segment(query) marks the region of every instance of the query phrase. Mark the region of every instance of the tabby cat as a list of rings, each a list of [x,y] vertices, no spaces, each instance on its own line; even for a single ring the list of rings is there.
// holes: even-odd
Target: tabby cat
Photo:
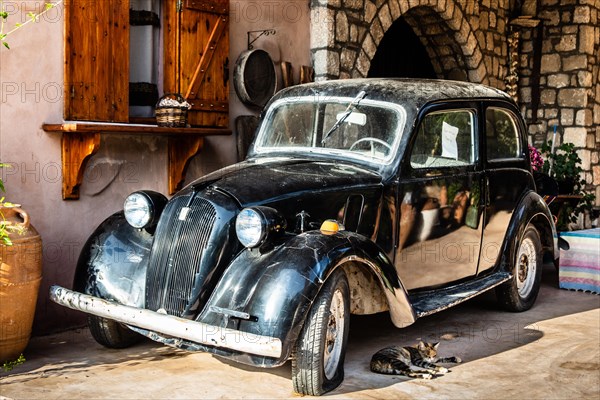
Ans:
[[[403,347],[397,346],[387,347],[374,354],[371,360],[370,367],[371,371],[382,374],[404,375],[410,377],[417,378],[430,379],[434,376],[449,373],[448,369],[435,364],[436,362],[441,363],[460,363],[461,359],[457,357],[437,358],[437,349],[440,343],[428,343],[421,341],[416,345]]]

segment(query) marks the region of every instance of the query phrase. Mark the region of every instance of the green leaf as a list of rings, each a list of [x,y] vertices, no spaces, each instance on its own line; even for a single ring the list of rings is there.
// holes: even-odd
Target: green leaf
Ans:
[[[17,23],[16,22],[15,27],[19,28],[24,25],[21,23]]]
[[[3,40],[7,35],[8,34],[0,34],[0,40]]]
[[[2,43],[6,48],[10,50],[10,47],[7,42],[3,41]]]
[[[4,19],[7,19],[8,17],[8,12],[4,11],[2,12],[0,12],[0,17]]]
[[[45,10],[48,10],[54,7],[56,5],[53,3],[46,3],[45,8]]]

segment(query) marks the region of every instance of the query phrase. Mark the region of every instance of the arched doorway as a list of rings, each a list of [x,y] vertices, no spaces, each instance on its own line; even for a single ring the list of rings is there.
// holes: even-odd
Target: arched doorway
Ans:
[[[368,73],[368,77],[396,77],[419,78],[437,78],[435,71],[428,54],[421,41],[403,17],[396,20],[385,34],[378,47],[374,57],[371,61],[371,65]]]

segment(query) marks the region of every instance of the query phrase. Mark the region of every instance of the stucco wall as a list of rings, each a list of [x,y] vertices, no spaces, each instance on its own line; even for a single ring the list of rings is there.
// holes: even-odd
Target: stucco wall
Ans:
[[[103,219],[122,208],[123,198],[132,191],[143,188],[167,193],[167,144],[165,138],[143,138],[117,135],[103,136],[100,150],[88,163],[79,201],[62,201],[60,134],[48,134],[41,129],[42,123],[58,123],[63,121],[63,10],[62,5],[41,19],[40,23],[29,25],[7,38],[12,50],[0,48],[0,161],[12,166],[1,171],[5,183],[7,200],[21,204],[30,213],[33,223],[43,238],[43,279],[37,306],[34,334],[63,329],[83,322],[82,315],[55,305],[47,299],[48,287],[52,284],[71,286],[78,254],[88,236]],[[310,65],[308,3],[303,0],[281,1],[239,1],[231,1],[230,43],[230,70],[232,74],[236,58],[247,46],[247,31],[274,28],[278,34],[260,39],[253,46],[268,51],[276,63],[283,60],[293,62],[296,77],[299,65]],[[236,161],[235,137],[209,138],[202,153],[193,160],[188,171],[187,180]],[[11,25],[26,19],[25,14],[42,6],[43,1],[5,1]],[[259,110],[246,108],[238,99],[231,84],[230,103],[231,129],[237,115],[257,114]]]

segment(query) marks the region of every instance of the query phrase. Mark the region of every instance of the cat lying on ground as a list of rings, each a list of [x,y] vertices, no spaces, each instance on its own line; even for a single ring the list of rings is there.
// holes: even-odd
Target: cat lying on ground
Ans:
[[[430,379],[437,375],[443,375],[449,372],[447,368],[434,364],[437,363],[460,363],[461,359],[457,357],[437,358],[437,349],[440,343],[428,343],[421,341],[416,345],[403,347],[397,346],[387,347],[374,354],[371,360],[370,367],[371,371],[382,374],[404,375],[410,377],[417,378]]]

